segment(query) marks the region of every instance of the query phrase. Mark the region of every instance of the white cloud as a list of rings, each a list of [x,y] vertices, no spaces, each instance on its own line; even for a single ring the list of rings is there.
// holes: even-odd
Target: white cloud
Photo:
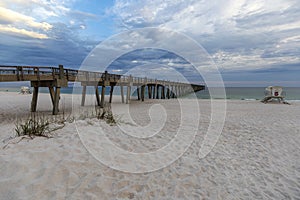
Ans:
[[[156,25],[161,26],[179,31],[197,33],[197,34],[206,33],[214,33],[219,27],[221,24],[225,28],[232,28],[239,31],[241,28],[236,26],[236,21],[256,15],[262,15],[277,12],[283,12],[294,7],[296,2],[283,0],[250,0],[220,0],[216,1],[180,0],[175,1],[167,0],[162,0],[144,1],[140,0],[136,1],[128,0],[117,0],[113,10],[125,25],[129,27],[133,27],[141,25],[150,26]],[[276,20],[275,22],[268,24],[265,28],[271,27],[275,29]],[[277,30],[278,29],[286,28],[284,24],[278,24]],[[286,26],[290,26],[290,24],[286,22]],[[259,18],[257,22],[261,23]]]
[[[50,23],[42,22],[38,22],[32,17],[21,14],[12,10],[6,8],[0,7],[0,16],[2,23],[13,24],[19,23],[28,25],[29,27],[42,29],[46,31],[52,28],[52,25],[48,24]]]
[[[86,20],[91,18],[95,19],[97,17],[95,15],[88,13],[72,9],[73,4],[79,0],[66,0],[62,1],[58,0],[2,0],[0,6],[0,21],[1,29],[2,33],[15,35],[16,34],[34,38],[44,39],[47,38],[59,38],[58,34],[63,26],[60,25],[65,24],[65,28],[69,28],[73,32],[70,34],[77,34],[77,32],[87,29]]]
[[[300,42],[300,35],[295,35],[297,36],[293,36],[285,38],[280,41],[280,43],[284,43],[295,42]]]
[[[0,47],[0,53],[3,55],[0,59],[1,64],[40,65],[55,65],[61,63],[69,66],[78,67],[84,58],[96,42],[92,38],[80,34],[90,32],[81,28],[88,28],[87,20],[93,18],[89,13],[77,11],[75,8],[82,9],[74,2],[83,0],[1,0],[0,5],[1,9],[0,14]],[[69,22],[73,20],[73,25]],[[17,57],[19,59],[13,59]]]
[[[116,0],[113,10],[116,15],[125,27],[130,28],[139,28],[153,26],[162,27],[181,32],[193,37],[199,42],[203,44],[212,55],[214,60],[225,70],[239,69],[259,69],[269,67],[276,65],[295,64],[300,62],[299,36],[300,24],[300,7],[298,2],[294,0],[221,0],[212,1],[206,0],[202,1],[196,0],[154,0],[150,1],[136,0]],[[181,41],[176,41],[173,45],[179,45]]]
[[[50,24],[46,22],[39,22],[34,18],[20,13],[3,7],[0,7],[0,32],[2,32],[10,34],[15,34],[41,39],[45,39],[49,38],[46,34],[42,33],[39,32],[39,30],[45,31],[45,32],[50,30],[53,26]]]
[[[63,1],[57,0],[9,0],[2,0],[2,5],[7,8],[19,10],[31,16],[40,17],[38,18],[45,19],[52,16],[60,16],[64,15],[68,12],[70,11],[69,5],[70,7],[74,1],[75,0],[65,0]]]
[[[6,26],[0,25],[0,32],[9,33],[25,36],[32,37],[30,38],[43,39],[47,39],[49,38],[46,34],[36,33],[38,32],[29,31],[24,29],[14,28],[16,27]]]
[[[274,65],[281,65],[283,66],[288,63],[289,64],[295,64],[300,63],[300,59],[299,57],[291,56],[285,56],[269,57],[265,58],[263,57],[264,51],[260,50],[254,50],[251,52],[231,52],[219,51],[216,53],[212,55],[212,57],[220,69],[225,70],[253,70],[270,68]]]

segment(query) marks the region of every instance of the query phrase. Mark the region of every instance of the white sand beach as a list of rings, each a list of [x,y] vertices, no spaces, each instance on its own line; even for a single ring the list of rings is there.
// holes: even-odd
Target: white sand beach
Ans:
[[[121,128],[128,129],[134,126],[126,121],[126,117],[122,118],[121,114],[118,126],[111,126],[96,119],[78,120],[72,123],[66,123],[65,127],[54,132],[52,138],[37,137],[32,140],[24,139],[17,143],[19,138],[7,139],[15,135],[14,129],[17,119],[26,118],[30,113],[31,95],[21,95],[16,93],[0,92],[1,121],[0,132],[1,145],[0,152],[0,199],[120,199],[300,199],[300,102],[294,102],[290,105],[276,104],[264,104],[258,101],[247,101],[233,100],[227,101],[227,110],[224,128],[214,148],[205,158],[199,159],[198,154],[208,128],[211,116],[210,101],[184,99],[187,109],[193,110],[191,101],[197,101],[200,107],[200,120],[195,138],[191,145],[181,157],[169,165],[161,169],[143,173],[129,173],[116,170],[102,163],[89,152],[77,131],[88,132],[94,128],[100,128],[115,145],[127,151],[137,153],[155,151],[168,144],[176,135],[177,131],[180,127],[181,115],[178,101],[174,99],[170,100],[146,100],[142,102],[132,101],[129,107],[132,119],[139,125],[146,126],[150,123],[149,111],[156,118],[152,120],[153,124],[149,128],[150,132],[159,132],[154,136],[144,139],[121,133]],[[51,103],[49,94],[40,94],[38,102],[38,112],[51,116]],[[62,94],[61,102],[67,115],[72,112],[72,95]],[[113,108],[121,112],[125,105],[116,102]],[[97,150],[99,142],[95,141],[85,141]],[[191,118],[197,118],[198,112],[189,112]],[[148,160],[149,163],[163,162],[163,160]],[[166,116],[163,126],[158,126],[162,119]],[[125,158],[119,160],[120,164],[127,162]],[[156,110],[165,110],[161,114]],[[128,163],[130,164],[134,167],[136,163]],[[174,146],[174,150],[181,147]],[[134,133],[137,137],[139,132]]]

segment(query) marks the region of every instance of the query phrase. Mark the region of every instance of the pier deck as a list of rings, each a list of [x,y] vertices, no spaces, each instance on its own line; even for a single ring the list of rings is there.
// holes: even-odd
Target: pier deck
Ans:
[[[159,99],[157,98],[165,99],[176,98],[187,94],[205,89],[204,85],[186,83],[152,79],[145,77],[144,78],[107,73],[108,72],[95,72],[70,69],[66,69],[61,65],[58,67],[49,67],[27,66],[0,66],[0,82],[30,81],[33,88],[33,93],[31,105],[31,111],[34,112],[36,111],[39,87],[48,87],[53,107],[52,113],[56,115],[59,111],[60,87],[68,87],[68,82],[80,82],[83,87],[81,105],[84,106],[87,86],[95,86],[95,93],[98,106],[103,107],[104,105],[104,98],[106,86],[110,86],[110,93],[109,104],[112,100],[114,87],[119,86],[121,89],[122,102],[125,103],[124,96],[124,91],[123,87],[127,87],[126,94],[126,103],[130,103],[130,96],[132,87],[136,87],[138,100],[144,101],[146,88],[148,89],[148,98]],[[98,86],[102,86],[101,94],[101,98],[100,100]]]

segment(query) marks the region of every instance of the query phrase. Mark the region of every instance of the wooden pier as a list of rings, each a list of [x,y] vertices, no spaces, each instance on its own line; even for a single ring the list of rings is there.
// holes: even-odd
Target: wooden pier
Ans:
[[[109,103],[112,102],[114,87],[120,87],[122,103],[130,103],[131,90],[135,87],[137,92],[137,96],[138,100],[144,101],[146,89],[147,87],[148,99],[165,99],[176,98],[187,94],[205,89],[204,85],[193,84],[177,82],[153,79],[128,76],[121,75],[104,72],[105,73],[70,69],[66,69],[61,65],[58,67],[48,67],[26,66],[0,66],[0,82],[30,81],[33,88],[33,92],[31,106],[31,111],[35,113],[37,106],[39,87],[48,87],[53,107],[52,113],[55,115],[59,113],[60,88],[67,87],[69,82],[80,82],[83,88],[82,91],[82,97],[81,104],[83,107],[85,103],[86,91],[87,86],[91,86],[95,88],[96,101],[98,106],[103,107],[104,105],[104,99],[106,87],[110,87]],[[101,95],[101,99],[99,95],[99,86],[102,86]],[[126,87],[126,100],[124,96],[124,87]]]

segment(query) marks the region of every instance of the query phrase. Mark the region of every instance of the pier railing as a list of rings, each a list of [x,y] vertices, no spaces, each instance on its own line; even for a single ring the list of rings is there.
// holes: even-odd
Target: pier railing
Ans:
[[[135,85],[149,84],[172,85],[191,85],[190,83],[186,83],[170,81],[161,80],[153,79],[145,77],[135,77],[123,75],[107,73],[103,72],[96,72],[80,70],[68,69],[63,69],[63,73],[61,75],[60,69],[56,67],[27,66],[6,66],[0,65],[0,82],[28,81],[49,81],[61,78],[65,79],[69,82],[81,82],[85,81],[90,82],[97,82],[106,81],[114,83],[123,84],[130,82]],[[58,77],[62,75],[64,77]],[[191,84],[196,85],[197,84]]]

